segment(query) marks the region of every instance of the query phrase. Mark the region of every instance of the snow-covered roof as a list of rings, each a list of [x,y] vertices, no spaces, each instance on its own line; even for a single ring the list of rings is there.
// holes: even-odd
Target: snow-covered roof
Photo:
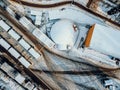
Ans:
[[[11,47],[8,51],[9,52],[16,58],[18,58],[20,55],[15,49]]]
[[[39,11],[34,10],[30,10],[32,15],[41,15],[41,12]]]
[[[21,36],[12,29],[8,32],[15,40],[18,40],[20,37]]]
[[[27,50],[31,47],[30,46],[24,39],[22,39],[18,42]]]
[[[39,11],[31,10],[31,15],[35,15],[36,19],[35,20],[35,25],[40,25],[41,23],[41,17],[42,13]]]
[[[52,27],[50,33],[51,39],[56,43],[58,47],[56,47],[60,50],[66,50],[70,47],[73,47],[76,40],[78,34],[78,30],[76,30],[74,26],[75,26],[74,22],[70,20],[64,19],[57,21]],[[63,49],[62,47],[63,45]]]
[[[2,20],[0,20],[0,25],[4,30],[8,31],[9,28],[10,30],[10,26],[7,24]]]
[[[105,80],[105,86],[113,85],[113,82],[110,78],[109,80]]]
[[[120,49],[119,51],[120,45],[120,31],[112,28],[110,27],[103,26],[98,24],[94,24],[96,25],[93,25],[91,29],[90,29],[86,38],[85,45],[85,46],[93,49],[102,53],[113,56],[113,57],[120,58],[120,52],[119,54]]]
[[[9,65],[7,64],[9,63],[4,62],[6,63],[3,63],[0,67],[1,69],[8,73],[9,73],[9,75],[11,74],[9,72],[14,69]]]
[[[24,77],[20,74],[18,74],[15,78],[16,81],[21,84],[22,83],[24,82],[25,78],[26,77]]]
[[[36,15],[35,24],[36,25],[40,25],[41,23],[41,16],[40,15]]]
[[[40,56],[41,55],[32,48],[29,48],[31,49],[27,52],[31,53],[37,60]]]
[[[22,57],[18,60],[27,68],[31,65],[24,57]]]
[[[46,46],[50,48],[53,48],[55,44],[52,40],[47,37],[42,31],[37,28],[31,33],[36,37],[36,38],[40,40],[40,42],[41,42]]]
[[[35,27],[26,17],[21,17],[23,18],[20,18],[19,22],[26,28],[28,28],[26,29],[30,31],[30,32],[34,31],[32,30],[36,28]]]
[[[10,47],[10,43],[9,45],[5,40],[1,38],[0,41],[0,45],[1,45],[6,49],[8,49]]]
[[[34,84],[29,81],[29,82],[26,83],[25,86],[27,88],[30,90],[33,90],[34,86]]]

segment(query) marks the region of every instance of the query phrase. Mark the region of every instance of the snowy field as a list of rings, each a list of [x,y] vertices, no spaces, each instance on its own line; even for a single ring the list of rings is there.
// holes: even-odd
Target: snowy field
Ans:
[[[93,15],[87,14],[83,11],[82,10],[78,10],[77,8],[71,6],[67,8],[66,8],[63,10],[54,10],[48,11],[49,13],[49,18],[51,19],[64,18],[70,19],[78,23],[94,24],[95,23],[101,23],[101,20],[100,19],[96,19],[98,18],[96,17],[91,16]]]
[[[46,9],[40,10],[42,9],[36,9],[36,12],[39,12],[40,15],[42,15],[42,13],[46,13],[47,16],[45,16],[49,18],[49,20],[58,19],[68,19],[72,20],[78,24],[79,24],[80,33],[79,36],[80,34],[77,44],[79,43],[81,37],[84,37],[84,39],[87,32],[87,30],[85,27],[84,29],[82,25],[90,25],[90,26],[96,23],[99,24],[103,25],[108,26],[103,20],[89,13],[78,8],[73,5],[68,5],[66,6],[59,7],[57,8]],[[94,53],[93,56],[91,53],[90,55],[86,53],[89,53],[88,50],[85,50],[84,54],[81,54],[81,51],[79,51],[80,49],[77,51],[75,49],[75,52],[74,51],[74,48],[72,52],[72,49],[70,53],[73,53],[72,55],[74,55],[74,53],[76,53],[78,53],[79,58],[80,56],[80,54],[84,56],[91,57],[93,59],[99,60],[97,62],[101,61],[102,60],[101,58],[94,56],[94,54],[96,54],[98,56],[99,56],[99,53],[93,51],[91,52],[95,52]],[[110,61],[110,58],[107,57],[106,59],[106,55],[103,54],[102,58],[107,60],[109,59]],[[27,9],[25,10],[35,11],[35,8],[29,8],[31,9]],[[115,61],[114,63],[113,67],[115,65]]]

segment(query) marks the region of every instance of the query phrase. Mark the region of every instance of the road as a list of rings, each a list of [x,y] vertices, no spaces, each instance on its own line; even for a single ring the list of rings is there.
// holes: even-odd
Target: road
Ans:
[[[86,11],[100,18],[113,24],[116,26],[118,26],[120,29],[120,24],[112,20],[111,19],[97,13],[93,11],[86,7],[85,7],[79,3],[72,0],[73,1],[66,1],[57,3],[44,5],[42,4],[32,3],[22,0],[17,0],[19,1],[15,0],[10,0],[12,1],[20,3],[20,4],[32,7],[39,8],[50,8],[57,7],[65,5],[70,4],[77,6],[77,7]]]

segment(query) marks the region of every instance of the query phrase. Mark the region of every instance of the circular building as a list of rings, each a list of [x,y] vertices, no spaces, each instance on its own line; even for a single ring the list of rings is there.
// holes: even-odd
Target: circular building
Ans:
[[[67,50],[71,49],[74,45],[76,41],[78,35],[78,31],[77,27],[74,23],[73,21],[66,19],[62,19],[58,21],[54,24],[53,25],[51,29],[50,34],[51,38],[56,44],[57,49],[62,50]]]

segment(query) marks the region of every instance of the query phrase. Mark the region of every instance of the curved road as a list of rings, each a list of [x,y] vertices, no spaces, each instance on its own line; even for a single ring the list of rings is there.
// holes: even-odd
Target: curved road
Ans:
[[[86,7],[85,7],[79,3],[74,1],[68,1],[60,2],[52,4],[46,4],[48,5],[42,4],[33,3],[21,0],[10,0],[12,1],[20,3],[27,6],[39,8],[51,8],[65,5],[70,4],[72,4],[78,7],[79,8],[84,10],[98,17],[100,17],[100,18],[105,20],[119,27],[120,27],[120,24],[108,18],[93,11]]]

